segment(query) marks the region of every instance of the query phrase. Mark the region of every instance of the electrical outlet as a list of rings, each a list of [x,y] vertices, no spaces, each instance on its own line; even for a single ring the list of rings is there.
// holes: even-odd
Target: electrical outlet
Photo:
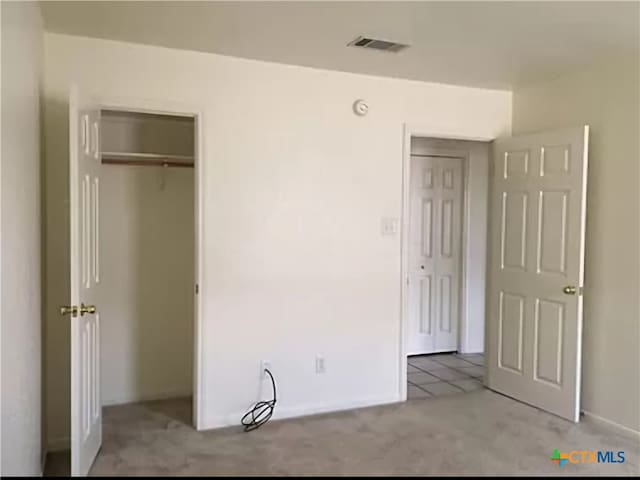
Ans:
[[[260,370],[260,376],[261,378],[265,377],[268,378],[268,374],[264,371],[267,370],[271,370],[271,364],[269,360],[263,360],[261,361]]]
[[[317,374],[321,374],[325,373],[326,368],[325,363],[325,359],[322,355],[317,355],[316,358],[316,372]]]

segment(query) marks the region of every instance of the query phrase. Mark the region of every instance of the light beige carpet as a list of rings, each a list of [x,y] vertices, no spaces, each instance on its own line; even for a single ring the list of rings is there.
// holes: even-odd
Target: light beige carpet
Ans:
[[[245,434],[239,427],[198,433],[189,425],[190,400],[184,399],[111,407],[104,409],[104,434],[103,447],[91,471],[92,475],[414,475],[488,474],[597,475],[639,474],[640,439],[586,419],[576,425],[487,390],[461,395],[415,400],[406,403],[296,419],[270,422],[257,431]],[[583,450],[625,451],[625,462],[620,464],[558,465],[548,460],[555,448],[561,451]],[[69,462],[61,454],[53,455],[47,474],[64,474]]]

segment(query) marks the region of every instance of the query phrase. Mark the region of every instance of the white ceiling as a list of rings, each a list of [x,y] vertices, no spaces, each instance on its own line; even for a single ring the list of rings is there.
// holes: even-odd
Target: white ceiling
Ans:
[[[508,89],[514,85],[561,74],[603,59],[608,56],[626,53],[640,54],[640,3],[636,2],[332,2],[95,2],[46,2],[42,3],[45,25],[48,31],[216,53],[328,69],[471,86]],[[346,47],[358,34],[411,44],[411,48],[396,54]]]

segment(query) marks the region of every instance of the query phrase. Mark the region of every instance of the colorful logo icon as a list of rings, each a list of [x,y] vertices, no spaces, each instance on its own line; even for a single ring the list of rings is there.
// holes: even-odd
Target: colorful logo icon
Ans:
[[[625,462],[625,451],[606,451],[584,450],[573,450],[568,453],[561,453],[558,449],[554,449],[550,460],[558,464],[559,467],[563,467],[566,463],[577,464],[601,464],[606,463],[613,464]]]
[[[554,449],[553,454],[550,458],[551,461],[554,462],[558,463],[559,467],[562,467],[567,461],[568,463],[568,457],[567,455],[563,453],[561,454],[558,449]]]

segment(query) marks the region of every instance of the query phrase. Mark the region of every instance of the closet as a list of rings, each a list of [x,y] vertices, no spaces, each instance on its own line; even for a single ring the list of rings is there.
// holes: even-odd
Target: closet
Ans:
[[[194,193],[195,124],[194,117],[110,110],[101,110],[100,115],[100,152],[101,156],[99,222],[100,281],[99,292],[101,315],[101,396],[103,405],[109,405],[192,395],[195,236]]]

